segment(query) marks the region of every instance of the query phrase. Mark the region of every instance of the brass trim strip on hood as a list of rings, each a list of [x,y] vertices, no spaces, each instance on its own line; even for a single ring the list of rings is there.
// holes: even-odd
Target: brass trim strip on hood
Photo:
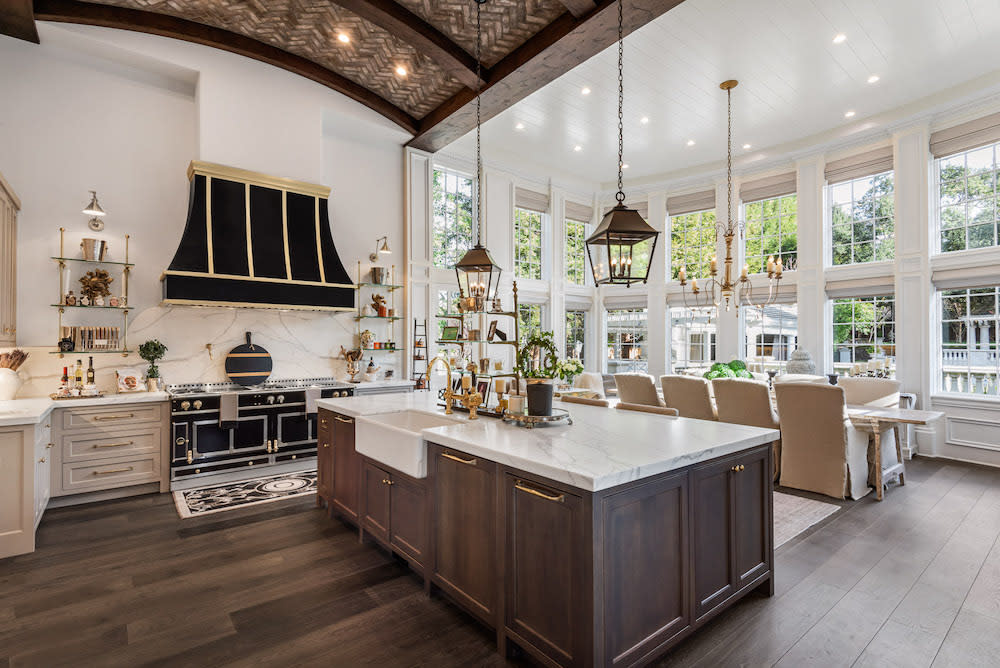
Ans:
[[[282,177],[277,177],[262,173],[203,161],[192,161],[189,165],[187,172],[188,179],[192,180],[196,173],[205,175],[207,177],[214,177],[271,188],[287,190],[305,195],[321,197],[325,199],[329,198],[330,188],[328,187]]]
[[[292,275],[290,261],[290,252],[288,238],[287,203],[288,190],[282,190],[282,226],[284,246],[284,253],[286,273],[286,280],[292,280]]]
[[[325,282],[325,270],[322,251],[321,234],[321,228],[319,211],[319,198],[314,198],[315,210],[314,216],[316,233],[316,248],[321,281]]]
[[[251,302],[210,302],[202,300],[170,299],[164,299],[159,302],[163,305],[171,305],[205,307],[228,307],[245,308],[314,311],[356,312],[356,307],[335,307],[280,304],[270,304]]]
[[[251,215],[250,184],[246,182],[245,187],[246,230],[246,243],[249,277],[255,277],[253,258],[253,253],[251,221]]]
[[[212,231],[212,191],[211,193],[212,180],[212,176],[206,176],[206,228],[207,250],[207,256],[208,272],[214,275],[214,257]]]
[[[293,285],[304,285],[324,287],[345,288],[354,289],[358,286],[351,284],[330,283],[315,281],[308,281],[293,279],[262,277],[250,277],[233,274],[212,273],[176,270],[167,269],[161,275],[161,282],[164,276],[170,275],[196,277],[207,277],[238,280],[245,281],[268,282]]]

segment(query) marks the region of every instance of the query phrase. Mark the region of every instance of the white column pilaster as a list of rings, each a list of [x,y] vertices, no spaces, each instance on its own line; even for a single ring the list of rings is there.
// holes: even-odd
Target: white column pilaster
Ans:
[[[647,347],[648,373],[657,378],[667,372],[667,365],[669,342],[669,327],[667,321],[666,296],[666,286],[669,261],[667,255],[670,245],[665,242],[670,233],[666,221],[666,191],[658,192],[648,194],[648,223],[661,234],[650,266],[648,278]]]
[[[825,161],[821,154],[797,162],[797,219],[798,227],[797,242],[798,264],[797,275],[798,347],[808,351],[815,362],[818,374],[832,369],[832,337],[829,312],[825,290],[824,268],[827,263],[826,243],[828,223],[826,219],[824,200],[825,177],[824,172]]]

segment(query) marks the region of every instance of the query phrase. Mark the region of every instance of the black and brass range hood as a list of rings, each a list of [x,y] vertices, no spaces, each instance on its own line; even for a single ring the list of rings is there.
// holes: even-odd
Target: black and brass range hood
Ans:
[[[173,259],[162,277],[163,304],[311,310],[348,311],[356,309],[354,286],[337,253],[331,234],[327,204],[330,190],[326,187],[205,162],[194,161],[189,165],[190,195],[186,227]]]

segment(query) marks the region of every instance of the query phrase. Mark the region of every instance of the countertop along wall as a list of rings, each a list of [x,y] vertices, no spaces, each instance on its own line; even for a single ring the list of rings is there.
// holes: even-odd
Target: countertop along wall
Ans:
[[[58,254],[59,227],[66,227],[66,255],[78,256],[81,237],[108,239],[112,259],[122,259],[124,233],[130,233],[130,260],[136,264],[130,280],[129,348],[157,337],[170,348],[160,368],[167,382],[223,381],[224,356],[249,331],[274,357],[274,378],[341,375],[340,347],[356,346],[356,325],[350,314],[217,308],[160,307],[160,275],[172,259],[186,219],[188,199],[187,165],[198,159],[331,186],[330,217],[335,245],[353,280],[359,259],[365,272],[377,237],[387,233],[392,248],[403,249],[403,144],[409,136],[370,110],[327,88],[265,64],[209,48],[127,31],[40,23],[41,46],[0,36],[0,169],[22,199],[18,247],[18,343],[32,354],[20,373],[27,382],[17,397],[45,395],[56,387],[62,367],[86,356],[74,353],[62,359],[52,354],[57,332],[57,271],[50,256]],[[129,357],[95,355],[99,387],[112,390],[114,368],[145,365],[135,353]],[[107,215],[105,232],[92,234],[80,212],[94,188]],[[119,325],[118,319],[82,312],[64,320],[78,324]],[[406,320],[396,326],[395,340],[402,342]],[[383,261],[402,265],[401,251]],[[112,290],[121,289],[118,276]]]

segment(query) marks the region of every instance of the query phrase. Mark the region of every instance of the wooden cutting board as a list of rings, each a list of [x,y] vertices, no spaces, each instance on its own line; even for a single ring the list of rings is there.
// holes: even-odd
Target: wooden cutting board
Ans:
[[[251,342],[251,332],[246,332],[246,343],[235,347],[228,353],[225,363],[225,370],[231,381],[244,386],[251,386],[265,382],[270,376],[273,366],[273,361],[267,350]]]

